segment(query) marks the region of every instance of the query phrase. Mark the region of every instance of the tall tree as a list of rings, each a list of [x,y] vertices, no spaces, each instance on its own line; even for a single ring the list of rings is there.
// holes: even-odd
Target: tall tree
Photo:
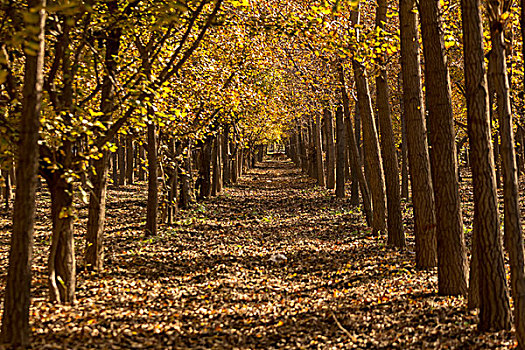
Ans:
[[[470,154],[470,162],[472,170],[472,179],[474,191],[474,225],[475,245],[473,249],[477,250],[477,256],[484,259],[477,259],[478,267],[478,284],[480,313],[479,328],[483,330],[495,329],[508,329],[510,325],[510,307],[508,295],[501,239],[495,175],[495,168],[491,140],[491,131],[488,104],[487,84],[484,66],[484,55],[482,26],[479,0],[461,0],[462,10],[466,99],[467,103],[469,141],[471,149]]]
[[[502,163],[504,195],[504,240],[509,256],[511,271],[511,287],[515,308],[514,312],[517,337],[521,348],[525,348],[525,274],[523,246],[523,238],[519,200],[518,178],[510,101],[508,73],[505,52],[505,42],[503,36],[503,13],[510,9],[504,9],[501,1],[490,0],[486,2],[489,16],[492,49],[489,55],[489,60],[492,64],[493,70],[489,73],[492,77],[496,95],[497,111],[500,127],[499,131],[501,141],[500,152]],[[487,329],[485,324],[480,323],[481,329]],[[505,2],[505,5],[510,5],[510,2]]]
[[[369,168],[371,174],[367,178],[369,182],[369,187],[371,192],[373,211],[373,216],[372,229],[375,234],[385,233],[386,227],[386,213],[385,192],[383,168],[375,119],[372,108],[372,103],[369,89],[368,80],[364,64],[354,57],[352,63],[357,94],[357,99],[362,120],[363,134],[365,153],[365,161]],[[357,9],[351,13],[351,20],[354,25],[359,25],[359,10]],[[357,33],[357,42],[359,42],[359,33]]]
[[[35,214],[35,197],[37,182],[38,161],[39,157],[38,146],[41,105],[42,100],[45,32],[45,12],[46,0],[28,0],[28,9],[25,17],[27,33],[34,33],[26,38],[25,54],[26,58],[24,75],[23,104],[20,122],[20,137],[18,147],[17,184],[15,198],[13,220],[13,231],[11,239],[11,244],[0,337],[0,343],[8,344],[14,348],[29,346],[30,336],[29,317],[31,278],[31,271]]]
[[[379,127],[381,135],[381,147],[386,187],[387,209],[388,213],[387,218],[387,238],[388,244],[402,249],[406,246],[401,210],[401,200],[399,175],[399,169],[391,118],[389,95],[385,58],[384,55],[379,55],[379,73],[376,78],[376,99]],[[379,33],[383,32],[387,18],[387,0],[378,0],[378,5],[376,9],[376,28]]]
[[[419,50],[419,42],[417,26],[417,13],[415,9],[416,0],[400,0],[400,7],[399,11],[401,40],[401,67],[403,78],[403,103],[405,112],[407,141],[412,194],[412,199],[414,214],[414,225],[416,260],[416,267],[424,269],[434,267],[437,263],[435,206],[433,192],[425,122],[421,81],[421,70]]]
[[[436,222],[438,261],[438,292],[442,295],[467,295],[467,264],[457,174],[457,165],[450,82],[440,20],[440,0],[421,0],[420,8],[421,27],[425,65],[425,88],[428,114],[428,124],[431,144],[432,178],[436,211]]]

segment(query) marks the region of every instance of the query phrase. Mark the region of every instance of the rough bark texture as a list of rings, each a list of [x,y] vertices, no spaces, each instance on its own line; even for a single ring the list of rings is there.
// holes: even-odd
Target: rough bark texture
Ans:
[[[22,114],[20,120],[20,138],[18,148],[18,155],[17,178],[19,184],[16,189],[13,218],[13,233],[11,239],[11,244],[3,309],[0,343],[9,345],[14,348],[28,346],[30,337],[29,316],[31,280],[31,270],[35,213],[35,195],[37,184],[38,154],[38,146],[43,78],[45,10],[40,10],[39,19],[35,26],[38,34],[33,40],[40,45],[35,55],[26,55],[24,79]],[[45,7],[46,0],[32,0],[28,1],[30,8]]]
[[[514,144],[514,139],[509,91],[509,82],[507,74],[507,67],[505,53],[505,44],[500,20],[502,12],[502,2],[491,0],[487,2],[488,11],[491,15],[490,20],[492,48],[488,60],[493,62],[494,69],[491,73],[493,80],[496,95],[497,111],[499,118],[501,144],[500,148],[502,164],[504,196],[504,239],[510,262],[512,295],[515,307],[514,312],[516,333],[520,348],[525,348],[525,274],[523,246],[523,238],[519,200],[518,177]],[[480,329],[488,329],[489,324],[482,323],[480,318]]]
[[[329,189],[334,189],[335,185],[335,152],[334,135],[333,120],[332,113],[328,107],[324,109],[325,134],[327,149],[326,153],[327,167],[327,176],[326,187]]]
[[[420,3],[420,11],[422,35],[424,46],[426,94],[426,98],[428,113],[428,122],[431,144],[432,178],[436,208],[436,224],[438,255],[438,292],[442,295],[467,295],[467,265],[457,175],[457,167],[450,84],[441,27],[439,21],[439,0],[425,0]]]
[[[157,170],[158,166],[157,151],[157,143],[156,128],[155,124],[151,123],[147,126],[148,142],[147,148],[148,164],[148,190],[147,213],[145,231],[146,235],[153,236],[157,234],[157,224],[158,202],[158,175]],[[153,113],[152,109],[149,113]]]
[[[402,180],[401,185],[401,198],[408,200],[409,198],[409,188],[408,165],[408,148],[407,144],[406,123],[406,115],[402,97],[400,102],[401,106],[401,132],[402,136],[401,153],[401,176]],[[403,84],[400,80],[400,86]]]
[[[400,248],[404,248],[406,244],[401,211],[401,200],[399,176],[399,169],[391,118],[388,83],[386,67],[384,61],[384,57],[380,57],[381,65],[379,73],[376,78],[376,101],[378,113],[379,127],[381,135],[381,147],[384,173],[385,177],[387,201],[387,229],[388,244]],[[376,28],[383,29],[387,20],[387,5],[386,0],[378,0],[378,5],[376,11]]]
[[[415,10],[415,0],[400,0],[401,54],[401,66],[403,78],[403,100],[406,128],[412,199],[414,215],[414,224],[416,263],[416,268],[427,269],[437,265],[435,203],[431,177],[431,173],[424,113],[421,80],[421,69],[419,51],[417,24],[417,14]]]
[[[478,256],[484,258],[477,261],[479,270],[478,277],[479,305],[480,311],[479,328],[485,330],[498,330],[510,328],[510,311],[501,238],[494,165],[491,141],[487,86],[484,64],[483,35],[479,0],[462,0],[463,31],[465,79],[469,141],[471,149],[470,158],[474,196],[475,246]]]

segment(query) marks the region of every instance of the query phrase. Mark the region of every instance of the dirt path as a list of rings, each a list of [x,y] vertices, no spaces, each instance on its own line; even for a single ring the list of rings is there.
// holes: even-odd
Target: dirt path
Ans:
[[[81,270],[78,283],[78,303],[73,306],[53,306],[45,301],[45,258],[47,254],[46,212],[40,211],[35,263],[34,299],[31,318],[34,328],[34,349],[81,349],[174,349],[197,348],[203,349],[352,348],[416,349],[427,348],[505,347],[513,341],[508,333],[481,335],[476,332],[476,317],[466,310],[462,299],[437,297],[434,293],[436,281],[435,273],[415,271],[411,251],[397,252],[384,246],[384,238],[369,237],[369,230],[364,229],[363,216],[345,200],[336,200],[285,162],[266,162],[243,177],[237,185],[188,212],[172,227],[162,227],[160,236],[145,240],[140,229],[145,212],[143,185],[111,192],[107,252],[107,271],[101,276],[90,276]],[[85,220],[85,211],[80,211],[79,229]],[[7,262],[6,249],[2,250],[2,265]],[[82,232],[78,232],[78,247],[82,247]]]

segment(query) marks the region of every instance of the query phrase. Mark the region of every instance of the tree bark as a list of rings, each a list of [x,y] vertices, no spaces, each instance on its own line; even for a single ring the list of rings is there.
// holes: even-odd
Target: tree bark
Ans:
[[[33,26],[37,34],[34,38],[27,38],[39,45],[35,55],[26,54],[24,77],[23,100],[22,114],[20,120],[20,137],[17,151],[18,155],[17,178],[19,184],[16,189],[13,218],[13,230],[11,241],[1,329],[0,336],[0,344],[7,344],[14,348],[29,346],[30,339],[29,314],[30,303],[31,271],[36,200],[36,194],[38,163],[39,156],[38,147],[42,94],[45,37],[44,39],[46,0],[28,0],[29,9],[42,8],[38,13],[38,20]]]
[[[192,146],[192,142],[189,138],[186,142],[186,148],[184,158],[183,168],[181,172],[181,178],[182,182],[181,186],[180,207],[184,209],[188,209],[191,204],[193,195],[192,192],[192,171],[191,166],[192,158],[192,154],[191,150]]]
[[[363,206],[368,226],[372,225],[373,221],[372,201],[370,197],[370,193],[367,181],[363,172],[363,166],[362,159],[359,152],[358,143],[354,137],[351,119],[350,103],[346,88],[346,84],[343,67],[341,63],[338,63],[337,68],[339,76],[339,81],[341,85],[341,95],[343,107],[343,111],[346,122],[347,131],[345,135],[348,137],[348,141],[352,152],[351,160],[352,172],[356,173],[358,177],[361,192],[363,200]]]
[[[125,186],[126,184],[126,152],[125,135],[119,135],[118,140],[118,162],[119,170],[118,185],[121,186]]]
[[[394,135],[392,127],[389,96],[389,91],[387,83],[387,75],[386,66],[384,62],[384,57],[380,56],[380,71],[376,78],[376,100],[378,112],[379,127],[381,135],[381,147],[386,187],[387,208],[388,212],[387,219],[387,244],[403,249],[406,245],[401,210],[400,177]],[[376,28],[383,31],[387,18],[387,5],[386,0],[378,0],[378,5],[376,9]]]
[[[338,106],[336,112],[336,188],[335,193],[337,198],[345,198],[345,161],[346,143],[344,138],[345,134],[344,127],[344,118],[342,106]]]
[[[328,189],[335,189],[335,152],[334,135],[333,120],[332,113],[328,107],[323,110],[325,126],[327,150],[326,154],[327,164],[327,180],[326,185]]]
[[[509,256],[511,275],[511,289],[515,307],[514,310],[516,334],[518,339],[519,348],[525,348],[525,268],[523,248],[523,238],[519,200],[518,177],[516,159],[509,90],[509,82],[507,74],[507,67],[505,53],[505,45],[501,20],[502,10],[502,2],[490,0],[486,3],[490,19],[491,39],[492,47],[488,60],[493,62],[493,71],[491,72],[495,90],[500,129],[501,144],[500,148],[503,174],[504,210],[504,240]],[[482,323],[480,318],[480,329],[488,329],[489,323]],[[507,327],[510,325],[506,324],[501,326]]]
[[[319,186],[325,187],[326,185],[324,173],[323,154],[321,139],[321,117],[319,113],[316,113],[315,122],[313,126],[314,136],[315,153],[316,169],[316,175],[317,181]]]
[[[403,98],[405,110],[407,140],[414,218],[414,226],[416,261],[416,268],[427,269],[434,267],[437,263],[435,206],[428,149],[426,126],[424,112],[421,79],[421,70],[419,50],[419,41],[417,27],[417,14],[415,10],[415,0],[400,0],[401,50],[401,66],[403,78]]]
[[[74,218],[73,209],[73,186],[65,180],[62,173],[56,172],[46,179],[48,183],[51,196],[51,213],[53,230],[52,235],[52,240],[48,264],[49,270],[48,278],[51,302],[67,304],[75,302],[76,274],[76,264],[74,246],[74,233],[73,222]]]
[[[157,142],[156,127],[154,123],[150,122],[147,127],[148,142],[147,146],[148,168],[148,190],[147,213],[145,231],[146,236],[156,236],[157,234],[158,199],[158,175],[157,170],[158,166],[157,151]],[[153,114],[153,111],[150,107],[149,113]]]
[[[472,169],[472,179],[474,191],[475,248],[478,257],[484,256],[477,261],[479,270],[478,275],[479,306],[480,310],[479,328],[483,330],[495,330],[508,329],[510,325],[510,307],[508,295],[501,239],[494,164],[491,141],[487,86],[484,64],[484,57],[482,24],[479,0],[462,0],[462,9],[465,77],[469,141],[471,149],[470,156],[470,162]]]
[[[126,135],[126,180],[128,185],[132,185],[134,181],[134,154],[133,141],[133,137],[131,134],[127,134],[129,135]]]
[[[422,35],[424,45],[426,96],[431,147],[432,175],[436,211],[438,259],[438,292],[442,295],[467,295],[467,267],[462,218],[458,188],[456,150],[454,140],[453,114],[451,97],[450,82],[441,28],[439,20],[439,0],[425,0],[420,3],[420,12]]]
[[[106,206],[106,199],[107,181],[110,152],[106,150],[102,150],[102,156],[100,160],[95,160],[93,166],[96,172],[91,175],[91,182],[93,186],[89,199],[88,210],[88,218],[86,236],[85,259],[85,266],[88,271],[99,271],[103,269],[103,240]],[[119,53],[120,47],[121,28],[116,28],[109,31],[106,41],[106,50],[105,59],[106,73],[103,78],[101,97],[100,109],[103,114],[102,122],[109,122],[112,118],[112,112],[114,105],[115,89],[114,82],[117,72],[117,64],[114,60]],[[111,1],[106,4],[111,11],[115,11],[119,8],[117,1]],[[113,170],[116,179],[116,156],[113,159]]]
[[[223,171],[223,185],[228,186],[231,182],[230,159],[230,150],[229,145],[230,147],[229,139],[230,135],[230,129],[229,125],[224,126],[223,137],[222,155]]]

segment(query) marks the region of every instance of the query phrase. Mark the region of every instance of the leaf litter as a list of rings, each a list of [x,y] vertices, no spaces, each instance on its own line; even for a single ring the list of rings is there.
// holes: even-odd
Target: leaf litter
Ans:
[[[405,219],[408,236],[408,250],[397,251],[386,246],[384,237],[372,236],[359,209],[351,206],[348,199],[336,199],[286,162],[269,161],[250,171],[233,187],[226,188],[222,194],[181,213],[175,226],[160,226],[158,237],[146,238],[142,230],[145,209],[146,188],[144,183],[109,190],[106,232],[105,270],[96,276],[83,270],[82,246],[87,213],[85,206],[79,205],[79,219],[76,225],[77,273],[77,303],[68,306],[54,305],[47,301],[46,264],[50,241],[49,196],[46,191],[40,191],[36,229],[31,310],[32,348],[39,349],[395,349],[511,348],[516,341],[510,332],[481,333],[476,330],[477,314],[467,310],[465,298],[438,296],[436,270],[422,271],[415,269],[410,207],[406,204]],[[0,270],[2,294],[5,283],[11,219],[4,213],[1,221]]]

